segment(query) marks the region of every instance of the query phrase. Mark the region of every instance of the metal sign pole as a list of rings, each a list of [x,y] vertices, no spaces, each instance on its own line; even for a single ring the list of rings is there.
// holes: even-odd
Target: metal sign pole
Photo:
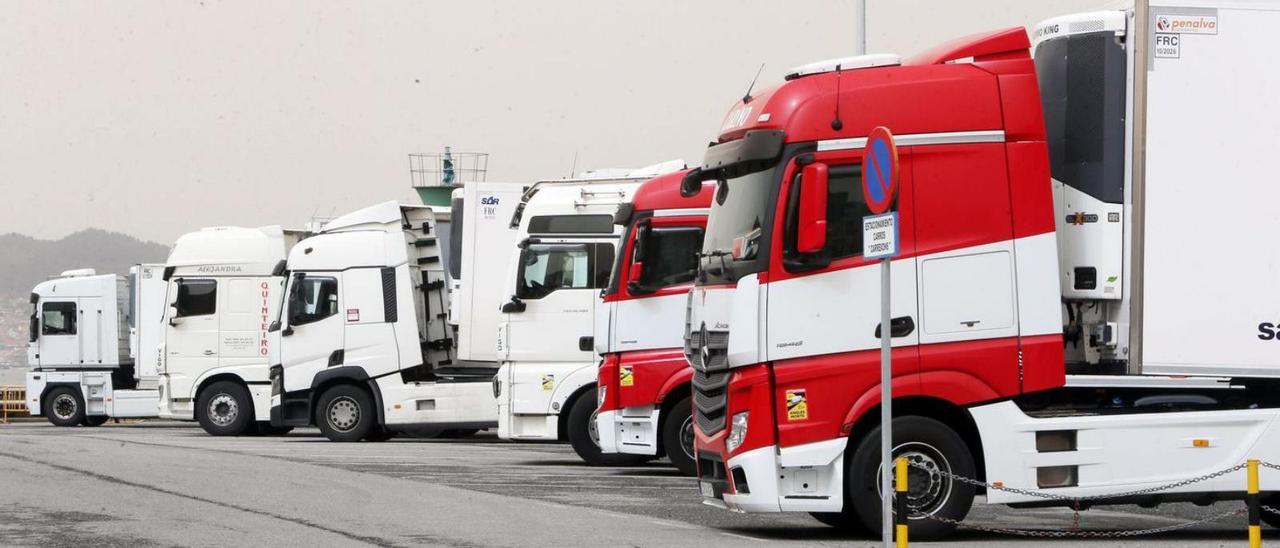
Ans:
[[[892,396],[890,306],[890,258],[881,259],[881,374],[881,469],[880,488],[882,497],[882,539],[886,548],[893,547],[893,503],[894,493],[891,482],[892,464]]]
[[[864,174],[862,182],[863,192],[870,215],[863,216],[863,257],[867,260],[881,260],[881,315],[879,331],[881,346],[881,371],[880,375],[881,393],[881,455],[879,485],[882,507],[882,539],[886,548],[893,547],[894,525],[893,511],[894,499],[891,477],[893,463],[891,342],[892,336],[890,296],[891,259],[899,253],[897,212],[891,211],[898,189],[898,155],[892,133],[883,126],[875,128],[868,134],[863,162]]]

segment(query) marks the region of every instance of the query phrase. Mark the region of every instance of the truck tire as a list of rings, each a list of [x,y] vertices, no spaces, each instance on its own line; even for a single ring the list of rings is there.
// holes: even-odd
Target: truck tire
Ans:
[[[109,419],[109,417],[105,415],[85,415],[82,425],[90,427],[96,427],[106,423]]]
[[[893,419],[894,457],[906,456],[909,460],[968,478],[975,478],[975,466],[971,452],[962,438],[946,425],[934,419],[916,416],[907,416]],[[863,437],[849,462],[846,477],[846,508],[850,507],[869,531],[878,536],[881,530],[881,501],[879,495],[880,430],[878,426]],[[972,504],[976,489],[972,485],[951,480],[913,466],[909,471],[908,505],[916,512],[957,521],[964,519]],[[910,517],[911,538],[922,540],[940,539],[954,530],[955,526],[924,516]]]
[[[600,449],[596,432],[597,393],[594,387],[575,399],[569,412],[567,426],[567,438],[575,451],[589,466],[630,466],[642,463],[652,458],[640,455],[603,453]]]
[[[661,435],[664,449],[671,463],[682,473],[687,476],[697,476],[697,470],[696,460],[693,455],[693,431],[692,404],[689,396],[680,400],[668,412],[667,416],[663,418]]]
[[[195,411],[196,418],[203,429],[212,436],[237,436],[249,434],[254,424],[254,413],[253,404],[248,390],[241,384],[230,381],[218,381],[203,389],[198,396]]]
[[[376,423],[377,417],[372,398],[365,389],[351,385],[339,385],[328,389],[320,397],[316,408],[314,420],[324,436],[331,441],[340,442],[357,442],[374,433],[375,429],[379,427]]]
[[[78,390],[64,385],[53,389],[46,395],[45,404],[46,416],[51,424],[62,427],[75,426],[79,425],[85,420],[84,402]]]

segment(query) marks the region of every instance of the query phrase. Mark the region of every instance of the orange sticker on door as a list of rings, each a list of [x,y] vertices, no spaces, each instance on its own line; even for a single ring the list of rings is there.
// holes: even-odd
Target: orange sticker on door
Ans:
[[[806,389],[792,389],[785,392],[786,397],[787,417],[788,421],[806,420],[808,416]]]

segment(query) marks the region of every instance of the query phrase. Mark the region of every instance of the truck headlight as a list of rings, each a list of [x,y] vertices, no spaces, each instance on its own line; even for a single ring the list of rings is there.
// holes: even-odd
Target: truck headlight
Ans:
[[[601,385],[598,387],[597,408],[602,407],[606,400],[607,390],[607,385]]]
[[[734,452],[744,441],[747,433],[748,423],[748,412],[741,412],[733,416],[731,420],[730,431],[726,441],[726,447],[728,452]]]

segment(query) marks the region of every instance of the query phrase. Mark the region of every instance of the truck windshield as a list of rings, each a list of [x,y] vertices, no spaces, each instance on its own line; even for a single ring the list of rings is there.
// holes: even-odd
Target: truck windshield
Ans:
[[[702,250],[700,284],[732,283],[744,275],[759,271],[762,250],[767,249],[766,243],[771,214],[772,197],[777,166],[763,170],[719,179],[716,184]]]

